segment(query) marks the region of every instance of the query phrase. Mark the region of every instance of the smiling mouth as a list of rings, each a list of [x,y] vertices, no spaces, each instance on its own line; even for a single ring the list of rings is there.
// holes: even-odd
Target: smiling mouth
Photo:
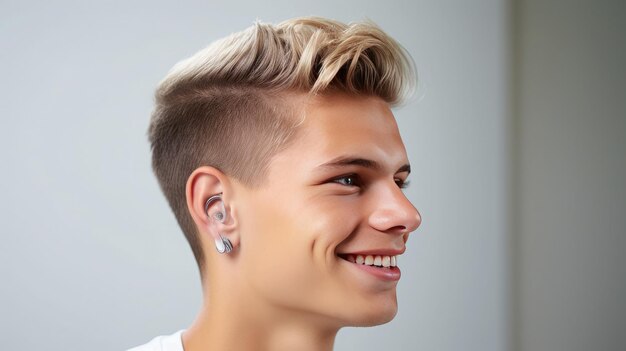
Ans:
[[[375,255],[365,255],[343,254],[338,254],[337,256],[345,260],[358,265],[370,266],[380,268],[393,269],[391,268],[397,267],[397,256]]]

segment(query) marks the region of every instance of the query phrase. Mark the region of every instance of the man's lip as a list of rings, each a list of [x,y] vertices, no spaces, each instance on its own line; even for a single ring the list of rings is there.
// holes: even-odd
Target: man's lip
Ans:
[[[405,247],[401,249],[391,249],[387,248],[373,249],[362,250],[358,251],[344,252],[337,253],[337,255],[345,256],[350,255],[355,255],[353,256],[360,255],[365,256],[369,255],[376,256],[394,256],[403,254],[406,249]]]

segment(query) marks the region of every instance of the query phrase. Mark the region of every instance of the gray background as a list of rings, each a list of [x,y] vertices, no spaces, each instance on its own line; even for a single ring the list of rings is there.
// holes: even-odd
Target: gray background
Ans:
[[[408,195],[423,215],[423,225],[413,235],[401,264],[404,276],[398,288],[400,311],[393,321],[381,327],[340,330],[336,350],[577,350],[622,350],[626,310],[626,239],[626,180],[625,7],[621,1],[457,0],[424,1],[262,2],[247,1],[211,2],[106,1],[0,2],[0,188],[3,198],[0,204],[0,346],[13,350],[120,350],[190,325],[201,302],[198,274],[191,253],[151,173],[146,133],[154,87],[173,64],[216,39],[249,26],[256,19],[273,22],[300,15],[321,15],[345,21],[371,18],[407,47],[418,65],[420,85],[416,100],[396,112],[414,170]]]

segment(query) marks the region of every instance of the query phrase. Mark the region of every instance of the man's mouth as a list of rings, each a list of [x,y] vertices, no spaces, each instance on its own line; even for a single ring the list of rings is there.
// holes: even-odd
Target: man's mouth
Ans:
[[[366,255],[344,254],[338,254],[338,258],[339,257],[345,260],[359,265],[372,266],[380,268],[391,268],[397,266],[397,256],[379,255]]]
[[[394,252],[370,252],[337,254],[338,257],[350,263],[349,266],[356,268],[357,271],[365,272],[370,276],[377,278],[378,281],[389,282],[397,282],[400,278],[401,273],[399,267],[397,267],[397,256],[405,250],[383,250],[386,251],[396,251]]]

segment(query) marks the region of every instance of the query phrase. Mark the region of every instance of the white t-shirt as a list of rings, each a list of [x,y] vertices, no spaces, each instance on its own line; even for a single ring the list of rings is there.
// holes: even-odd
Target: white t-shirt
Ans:
[[[182,334],[185,330],[180,330],[175,333],[170,335],[156,337],[149,342],[143,345],[132,348],[126,351],[184,351],[182,341]]]

